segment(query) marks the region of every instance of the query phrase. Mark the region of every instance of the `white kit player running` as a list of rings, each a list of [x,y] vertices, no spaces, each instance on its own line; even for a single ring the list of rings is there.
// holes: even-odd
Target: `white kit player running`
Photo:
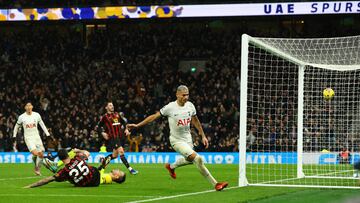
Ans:
[[[200,122],[196,114],[195,106],[189,101],[189,91],[187,87],[182,85],[177,88],[176,96],[178,100],[171,102],[154,114],[147,117],[141,122],[137,124],[128,124],[127,127],[129,129],[141,127],[163,116],[168,118],[170,131],[170,143],[173,149],[183,156],[174,163],[164,165],[169,172],[172,179],[176,179],[175,169],[179,167],[194,163],[197,167],[202,175],[214,186],[217,191],[223,190],[228,184],[227,182],[217,182],[205,166],[203,158],[196,153],[193,149],[193,143],[190,131],[190,124],[194,125],[202,139],[202,141],[206,148],[208,147],[208,141],[205,135]]]
[[[41,163],[44,156],[43,152],[45,151],[42,141],[39,134],[38,127],[37,129],[39,123],[42,129],[49,138],[50,134],[47,129],[39,113],[35,112],[32,111],[33,107],[31,103],[29,102],[25,104],[25,110],[27,111],[20,115],[15,126],[13,133],[13,139],[15,139],[17,135],[19,127],[22,126],[24,133],[24,139],[28,149],[32,154],[33,155],[33,159],[35,163],[35,174],[37,175],[41,175],[40,170]]]

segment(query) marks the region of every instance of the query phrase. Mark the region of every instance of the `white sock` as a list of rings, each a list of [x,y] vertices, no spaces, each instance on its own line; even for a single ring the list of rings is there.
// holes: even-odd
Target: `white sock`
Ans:
[[[214,177],[213,177],[209,171],[205,166],[203,162],[203,158],[201,156],[197,155],[194,160],[193,162],[197,167],[202,175],[214,186],[218,183],[217,182]]]
[[[170,168],[173,169],[186,165],[191,164],[193,163],[188,161],[183,157],[182,157],[178,159],[177,159],[175,163],[171,164],[170,163]]]
[[[35,165],[36,163],[36,167],[40,168],[42,163],[43,158],[41,158],[38,156],[37,155],[36,161]]]

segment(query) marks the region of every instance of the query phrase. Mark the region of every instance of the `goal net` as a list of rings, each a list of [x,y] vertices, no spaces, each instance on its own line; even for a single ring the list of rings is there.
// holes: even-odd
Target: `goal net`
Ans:
[[[353,164],[359,161],[360,139],[360,36],[333,38],[304,39],[260,38],[243,35],[242,42],[240,124],[239,156],[240,160],[239,175],[239,185],[287,186],[318,187],[360,188],[357,173]],[[324,99],[323,92],[327,88],[334,89],[335,95],[330,99]]]

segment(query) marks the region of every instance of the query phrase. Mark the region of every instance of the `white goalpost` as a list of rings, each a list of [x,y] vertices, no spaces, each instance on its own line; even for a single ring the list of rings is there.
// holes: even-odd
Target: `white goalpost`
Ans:
[[[360,36],[329,38],[299,39],[273,38],[264,38],[252,37],[244,34],[242,38],[240,103],[239,173],[239,186],[255,185],[264,186],[309,187],[338,188],[360,188],[360,180],[354,167],[354,163],[360,162]],[[330,99],[323,98],[323,90],[327,88],[331,88],[336,94]]]

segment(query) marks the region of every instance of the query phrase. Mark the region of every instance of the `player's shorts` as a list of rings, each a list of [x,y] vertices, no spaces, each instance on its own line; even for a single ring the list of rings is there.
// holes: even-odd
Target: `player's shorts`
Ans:
[[[96,167],[91,167],[91,169],[95,170],[93,171],[93,175],[90,183],[89,183],[84,187],[94,187],[99,186],[101,181],[100,174],[100,173]]]
[[[28,149],[30,152],[34,150],[41,151],[45,151],[45,149],[42,142],[41,138],[39,136],[36,136],[32,137],[28,137],[24,139]]]
[[[195,152],[193,149],[193,145],[192,143],[184,142],[178,142],[174,143],[171,143],[172,148],[177,152],[179,153],[186,158],[188,157]]]
[[[118,138],[112,138],[106,141],[106,147],[108,152],[112,152],[115,148],[115,150],[119,148],[120,147],[122,147],[124,143],[124,139],[122,138],[116,137]]]

